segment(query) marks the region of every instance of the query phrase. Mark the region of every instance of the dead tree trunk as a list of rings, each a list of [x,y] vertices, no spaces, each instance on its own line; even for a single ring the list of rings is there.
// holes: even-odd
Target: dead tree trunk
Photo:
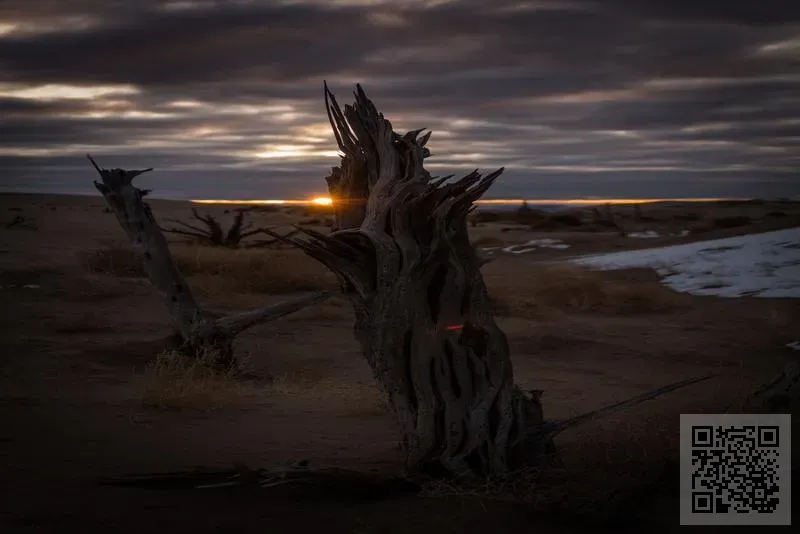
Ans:
[[[483,176],[476,171],[455,182],[446,184],[444,179],[433,179],[423,167],[423,159],[430,154],[425,146],[430,134],[419,137],[420,130],[398,136],[358,85],[355,105],[341,110],[326,86],[330,120],[344,158],[327,179],[336,212],[334,231],[329,235],[301,229],[308,239],[292,242],[333,270],[356,311],[355,335],[377,380],[387,394],[400,427],[407,467],[411,472],[463,476],[503,475],[516,467],[541,460],[553,447],[545,436],[539,395],[527,395],[515,387],[507,339],[495,322],[480,270],[481,263],[469,241],[466,224],[473,202],[483,195],[504,169]]]
[[[245,223],[245,209],[238,210],[228,231],[224,231],[220,223],[210,214],[202,215],[193,207],[192,212],[193,217],[205,225],[205,229],[177,220],[167,219],[167,221],[181,226],[183,228],[161,228],[162,231],[194,238],[210,245],[231,248],[238,248],[243,239],[257,234],[266,233],[264,228],[253,229],[253,223]]]
[[[219,317],[201,309],[195,300],[189,287],[173,262],[166,240],[154,218],[149,204],[143,201],[143,192],[131,183],[135,177],[151,170],[102,169],[88,156],[103,181],[94,183],[116,216],[134,248],[141,258],[146,273],[152,284],[159,290],[172,318],[173,322],[183,341],[183,349],[187,354],[197,356],[213,349],[220,366],[229,366],[235,363],[232,345],[236,335],[254,325],[276,319],[325,299],[329,296],[326,292],[311,293],[293,300],[228,316]]]

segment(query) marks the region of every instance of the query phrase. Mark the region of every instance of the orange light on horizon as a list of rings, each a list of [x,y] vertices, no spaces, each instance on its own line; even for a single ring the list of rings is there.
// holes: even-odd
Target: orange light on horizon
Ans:
[[[316,197],[311,200],[311,203],[316,205],[325,206],[330,206],[334,203],[333,202],[332,198],[328,197]]]
[[[521,198],[497,199],[480,199],[473,203],[480,205],[518,205],[525,202],[533,206],[539,205],[556,204],[570,206],[609,204],[639,204],[665,202],[702,202],[700,203],[723,201],[746,201],[751,199],[742,197],[730,197],[726,198],[714,197],[707,198],[585,198],[563,199],[525,199]],[[243,200],[221,199],[191,199],[190,203],[203,204],[229,204],[252,205],[266,204],[289,205],[305,205],[330,206],[334,203],[331,197],[315,197],[307,200],[291,199],[261,199]]]
[[[188,201],[194,204],[206,204],[211,205],[215,204],[228,205],[307,205],[311,204],[324,206],[332,204],[332,200],[324,197],[318,197],[311,199],[304,200],[294,199],[268,199],[254,200],[218,199],[192,199]]]

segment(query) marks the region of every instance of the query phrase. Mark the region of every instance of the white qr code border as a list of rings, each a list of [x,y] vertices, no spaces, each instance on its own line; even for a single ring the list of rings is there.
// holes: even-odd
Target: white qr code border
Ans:
[[[680,414],[680,525],[791,525],[791,414]],[[762,507],[760,512],[756,507],[742,505],[742,495],[773,504],[773,508]]]

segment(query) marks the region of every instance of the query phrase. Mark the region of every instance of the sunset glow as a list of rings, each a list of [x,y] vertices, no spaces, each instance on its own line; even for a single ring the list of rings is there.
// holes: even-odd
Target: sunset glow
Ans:
[[[613,204],[619,205],[626,204],[640,204],[660,202],[707,202],[730,201],[742,201],[751,200],[747,198],[607,198],[567,199],[534,199],[513,198],[509,199],[485,199],[476,201],[475,204],[482,205],[519,205],[526,201],[531,206],[542,205],[553,205],[578,206]],[[309,200],[293,199],[261,199],[245,200],[223,199],[194,199],[189,201],[198,204],[223,204],[258,205],[262,204],[273,205],[306,205],[311,204],[319,206],[330,206],[334,203],[330,197],[315,197]]]

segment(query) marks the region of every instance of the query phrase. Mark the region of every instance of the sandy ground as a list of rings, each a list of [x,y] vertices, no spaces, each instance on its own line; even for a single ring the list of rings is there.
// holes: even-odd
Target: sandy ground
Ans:
[[[543,514],[526,505],[463,496],[443,497],[393,496],[378,500],[353,499],[339,492],[317,495],[224,491],[159,491],[99,486],[96,477],[242,464],[264,468],[301,460],[356,469],[396,472],[401,466],[394,427],[351,334],[352,314],[344,303],[334,300],[242,334],[236,349],[250,355],[255,386],[246,403],[207,411],[185,410],[167,411],[144,407],[137,386],[140,375],[161,347],[156,342],[170,332],[169,317],[154,290],[141,278],[87,273],[79,256],[124,237],[112,214],[103,212],[102,198],[23,195],[0,195],[0,221],[24,213],[39,229],[0,229],[0,327],[4,346],[0,360],[0,492],[7,497],[0,503],[0,531],[9,533],[82,531],[230,533],[322,529],[328,532],[578,532],[595,530],[599,515]],[[511,344],[517,381],[524,387],[543,389],[547,416],[559,418],[589,410],[677,380],[708,374],[718,377],[561,435],[558,441],[566,463],[577,475],[575,500],[600,488],[611,502],[616,488],[643,488],[621,513],[636,530],[672,531],[678,529],[677,460],[678,414],[721,412],[737,402],[798,354],[785,346],[800,333],[800,303],[797,299],[688,297],[687,304],[675,310],[645,313],[600,313],[575,308],[531,317],[503,316],[498,319]],[[549,236],[572,244],[569,250],[545,249],[525,254],[500,254],[483,270],[493,295],[513,295],[526,281],[533,264],[569,255],[642,247],[647,239],[621,238],[613,233],[501,231],[507,225],[492,223],[475,227],[476,237],[512,244]],[[234,309],[277,301],[287,296],[261,293],[205,295],[205,303],[218,309]],[[707,238],[792,226],[767,219],[744,228],[709,231]],[[602,273],[610,280],[630,279],[658,287],[658,277],[647,270]],[[189,206],[180,202],[152,201],[156,216],[185,218]],[[285,225],[305,216],[280,213],[257,214],[259,224]],[[698,240],[698,235],[662,238],[670,243]],[[719,208],[735,214],[742,207]]]

